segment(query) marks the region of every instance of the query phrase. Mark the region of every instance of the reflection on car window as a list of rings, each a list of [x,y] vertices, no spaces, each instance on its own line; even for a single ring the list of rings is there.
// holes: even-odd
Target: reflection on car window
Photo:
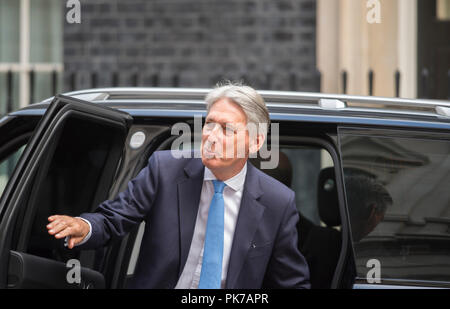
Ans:
[[[2,195],[8,181],[11,176],[14,169],[26,145],[24,145],[21,147],[16,151],[1,162],[0,163],[0,196]]]
[[[380,271],[380,279],[428,281],[450,281],[450,194],[448,189],[450,182],[450,141],[446,140],[399,137],[380,136],[376,137],[343,130],[340,137],[346,193],[355,253],[357,276],[365,280],[369,271],[368,261],[375,259],[379,261]]]

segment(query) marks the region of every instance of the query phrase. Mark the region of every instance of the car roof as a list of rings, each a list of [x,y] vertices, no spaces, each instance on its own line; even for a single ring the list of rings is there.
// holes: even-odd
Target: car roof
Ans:
[[[410,99],[367,96],[358,96],[304,92],[257,90],[264,99],[268,107],[272,121],[299,121],[347,124],[361,124],[388,125],[406,127],[425,127],[441,129],[450,129],[450,101],[438,100]],[[65,93],[64,95],[122,110],[129,113],[134,117],[152,116],[157,117],[192,117],[196,114],[206,115],[206,107],[204,99],[210,89],[194,88],[173,88],[151,87],[146,88],[136,87],[118,88],[105,88],[89,89]],[[54,97],[52,97],[12,113],[10,115],[42,115]]]

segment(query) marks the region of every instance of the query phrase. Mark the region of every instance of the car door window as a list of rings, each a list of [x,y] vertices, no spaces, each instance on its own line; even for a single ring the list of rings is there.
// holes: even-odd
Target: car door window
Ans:
[[[0,197],[1,197],[8,181],[21,155],[26,145],[23,145],[17,150],[12,154],[7,157],[0,162]]]
[[[354,248],[356,274],[360,283],[381,283],[388,284],[433,286],[439,282],[450,283],[450,193],[448,189],[450,184],[450,140],[448,136],[415,132],[406,133],[402,131],[353,129],[340,128],[339,133],[339,140],[342,156],[345,188]]]
[[[31,135],[39,120],[40,119],[37,117],[7,116],[0,119],[0,197],[2,196],[6,188],[8,182],[26,146]]]
[[[104,167],[107,163],[111,146],[114,142],[114,132],[102,125],[79,119],[68,119],[61,133],[62,138],[55,142],[56,146],[53,154],[49,154],[45,164],[42,164],[36,173],[40,179],[39,183],[29,192],[28,205],[26,209],[28,210],[23,219],[31,228],[28,232],[29,237],[24,237],[20,247],[26,248],[25,252],[35,255],[65,262],[73,256],[73,252],[64,248],[63,241],[57,240],[48,233],[45,227],[48,223],[47,217],[54,214],[60,214],[75,216],[93,209],[96,205],[95,196],[101,182]]]

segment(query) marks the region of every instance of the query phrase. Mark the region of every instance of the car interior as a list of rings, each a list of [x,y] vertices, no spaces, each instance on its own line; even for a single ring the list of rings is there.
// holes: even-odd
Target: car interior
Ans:
[[[279,162],[276,168],[261,170],[296,191],[297,205],[300,219],[297,226],[299,236],[298,247],[307,260],[310,270],[311,288],[330,288],[339,258],[342,244],[341,223],[333,163],[326,150],[322,148],[298,144],[298,145],[280,145]],[[116,282],[122,279],[110,277],[115,271],[117,264],[113,261],[117,255],[122,255],[125,265],[128,279],[133,275],[135,265],[139,250],[144,223],[131,233],[130,240],[115,243],[109,248],[93,251],[83,251],[77,255],[64,248],[61,242],[56,242],[45,235],[38,227],[45,226],[46,216],[50,213],[57,211],[75,215],[74,211],[79,212],[80,207],[71,207],[67,201],[61,204],[61,199],[73,199],[73,194],[79,197],[80,205],[86,205],[84,196],[93,192],[85,191],[76,193],[69,188],[78,188],[84,184],[88,185],[95,177],[88,177],[92,180],[81,181],[82,177],[73,175],[70,182],[66,182],[65,188],[69,190],[68,194],[63,194],[60,199],[55,196],[54,201],[44,207],[40,207],[33,221],[28,249],[28,253],[61,261],[75,257],[80,258],[83,266],[98,270],[104,274],[106,283],[116,279],[115,286],[126,286],[125,277],[123,284]],[[50,169],[47,181],[59,186],[57,179],[51,175],[57,169],[65,169],[71,161],[76,161],[77,156],[82,156],[77,149],[72,149],[69,156],[57,157]],[[89,169],[92,173],[102,167],[96,166],[95,162],[104,162],[104,152],[94,151],[101,146],[91,142],[97,139],[84,140],[85,146],[93,150],[83,162],[92,165]],[[169,149],[175,137],[167,139],[160,145],[159,150]],[[259,168],[263,160],[270,160],[258,157],[250,159],[251,163]],[[328,154],[329,159],[327,165],[322,162],[324,153]],[[310,169],[307,175],[303,175],[302,170],[307,165]],[[46,194],[47,190],[41,190],[41,195]],[[44,188],[50,184],[41,183]],[[311,157],[315,163],[310,165]],[[80,171],[87,168],[79,166]],[[327,243],[326,247],[322,246],[323,243]],[[71,145],[62,145],[67,148]],[[40,201],[46,196],[41,196]],[[314,181],[310,181],[310,176]]]
[[[341,219],[340,221],[339,206],[334,171],[334,167],[327,167],[319,170],[318,175],[316,191],[317,197],[317,209],[320,219],[320,223],[315,223],[302,214],[301,205],[296,205],[299,209],[299,220],[297,227],[299,237],[298,244],[298,248],[307,261],[310,271],[311,288],[316,289],[325,289],[330,288],[336,268],[341,250],[342,242],[342,236],[340,231]],[[276,169],[263,169],[262,171],[295,190],[292,186],[293,170],[292,163],[281,147],[279,158],[279,163]],[[257,167],[260,166],[261,158],[257,158],[249,160]],[[327,242],[327,246],[322,245]]]

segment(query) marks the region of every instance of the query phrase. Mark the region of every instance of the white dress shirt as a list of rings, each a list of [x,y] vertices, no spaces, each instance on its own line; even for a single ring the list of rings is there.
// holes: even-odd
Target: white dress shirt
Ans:
[[[205,166],[204,178],[194,232],[187,260],[182,273],[175,288],[178,289],[194,289],[198,288],[200,278],[202,263],[205,237],[209,208],[214,192],[213,180],[217,179],[211,171]],[[236,175],[224,182],[226,185],[223,192],[224,204],[224,243],[222,269],[221,288],[224,288],[226,280],[231,249],[242,196],[247,169],[247,162],[240,172]]]

